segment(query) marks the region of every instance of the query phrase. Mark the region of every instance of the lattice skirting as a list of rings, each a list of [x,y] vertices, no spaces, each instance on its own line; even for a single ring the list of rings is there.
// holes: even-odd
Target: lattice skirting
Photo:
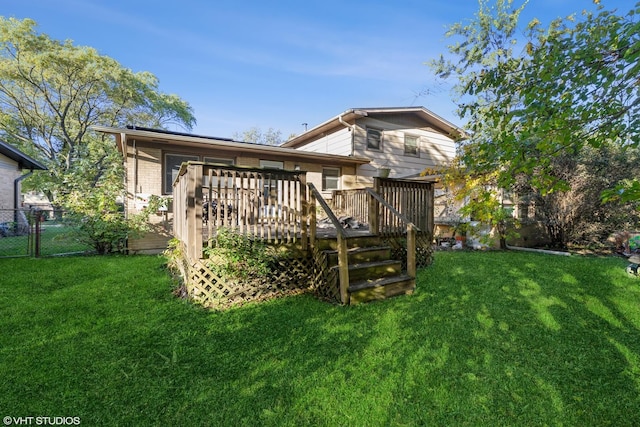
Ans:
[[[429,266],[433,261],[433,246],[428,236],[418,235],[416,241],[416,267],[419,269]],[[402,271],[407,271],[407,258],[406,239],[402,237],[394,237],[386,236],[382,238],[383,244],[390,246],[392,253],[392,259],[402,260]]]
[[[296,258],[279,258],[271,267],[271,272],[266,278],[254,279],[245,281],[227,280],[219,276],[206,266],[206,259],[201,259],[191,263],[186,263],[186,267],[183,272],[186,287],[189,297],[207,307],[216,308],[222,308],[243,303],[268,299],[283,295],[303,292],[312,289],[314,285],[313,274],[313,259],[309,257],[300,257]]]
[[[326,253],[315,248],[312,255],[314,260],[313,279],[313,288],[317,296],[321,299],[333,302],[340,303],[340,293],[337,269],[330,269]]]

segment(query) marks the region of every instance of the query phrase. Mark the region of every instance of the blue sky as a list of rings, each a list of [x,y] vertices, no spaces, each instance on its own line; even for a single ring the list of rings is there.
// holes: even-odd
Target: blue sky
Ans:
[[[193,107],[198,122],[192,133],[228,138],[252,127],[280,129],[284,137],[304,131],[303,122],[312,127],[350,108],[373,107],[423,106],[457,125],[464,125],[456,116],[449,87],[436,81],[425,62],[446,52],[445,26],[472,18],[478,7],[477,0],[387,0],[353,1],[189,0],[167,2],[144,0],[3,0],[0,12],[4,17],[31,18],[37,22],[39,31],[59,40],[70,39],[77,45],[90,46],[135,71],[149,71],[159,78],[161,91],[178,95]],[[523,22],[536,17],[546,24],[554,18],[594,8],[592,0],[530,0],[523,15]],[[601,0],[606,9],[618,8],[626,13],[637,0]]]

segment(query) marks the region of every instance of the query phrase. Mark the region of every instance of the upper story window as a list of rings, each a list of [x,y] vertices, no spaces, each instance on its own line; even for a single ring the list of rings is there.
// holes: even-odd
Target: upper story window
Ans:
[[[404,154],[410,156],[414,156],[419,157],[419,137],[414,135],[404,135]]]
[[[371,128],[367,128],[366,147],[367,149],[378,150],[382,150],[382,130]]]
[[[170,154],[165,154],[164,161],[164,177],[163,190],[164,194],[173,194],[173,183],[177,176],[183,162],[194,161],[198,161],[200,156],[194,155]]]

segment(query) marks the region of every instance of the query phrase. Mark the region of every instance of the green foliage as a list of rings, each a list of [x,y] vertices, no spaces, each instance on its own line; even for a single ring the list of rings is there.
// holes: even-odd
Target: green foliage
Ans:
[[[70,191],[68,187],[88,183],[90,188],[103,186],[104,175],[111,175],[121,161],[111,137],[97,135],[89,130],[92,125],[123,126],[130,124],[153,127],[163,127],[176,124],[189,128],[195,123],[191,107],[176,96],[160,93],[157,78],[148,72],[134,73],[111,58],[101,55],[93,48],[75,46],[69,41],[57,41],[37,32],[35,22],[29,19],[22,20],[0,17],[0,136],[41,161],[49,168],[48,172],[35,174],[26,181],[24,188],[32,188],[44,192],[53,203],[60,194]]]
[[[640,68],[640,25],[635,17],[640,11],[640,2],[624,16],[598,7],[596,12],[584,12],[580,19],[573,16],[553,21],[545,30],[537,20],[532,21],[525,30],[526,40],[516,39],[518,20],[522,7],[513,10],[511,0],[497,0],[493,9],[483,0],[475,18],[468,25],[454,24],[446,35],[461,40],[448,47],[453,59],[447,60],[443,57],[430,63],[438,76],[457,78],[456,88],[460,96],[460,115],[468,120],[470,139],[462,147],[463,160],[467,167],[478,173],[499,170],[499,186],[510,187],[520,175],[526,175],[530,185],[544,193],[567,188],[567,183],[553,174],[553,159],[563,154],[574,155],[587,146],[597,148],[612,142],[622,146],[637,146],[640,127],[640,86],[636,83]]]
[[[513,217],[513,210],[511,206],[505,206],[505,191],[498,186],[498,172],[479,174],[470,174],[459,162],[455,162],[450,166],[440,171],[443,177],[443,183],[446,190],[460,205],[458,215],[468,218],[471,222],[478,222],[478,226],[474,226],[469,222],[465,223],[465,231],[479,232],[481,228],[488,226],[497,232],[501,248],[506,250],[506,239],[519,236],[516,230],[520,223]],[[483,244],[490,244],[490,235],[483,235],[480,239]],[[461,231],[463,227],[459,225],[456,230]]]
[[[216,237],[211,240],[211,246],[204,249],[205,254],[208,258],[207,264],[212,271],[224,278],[244,280],[268,276],[270,270],[270,264],[275,257],[274,249],[259,240],[253,240],[248,236],[222,226],[217,231]]]
[[[91,246],[100,254],[104,254],[116,252],[122,252],[125,248],[127,239],[138,237],[143,233],[150,231],[149,214],[156,212],[163,200],[153,195],[148,206],[141,213],[125,217],[122,205],[116,201],[120,191],[117,185],[89,189],[75,188],[60,197],[60,201],[64,204],[67,211],[65,221],[77,227],[78,234],[81,241]]]
[[[607,190],[602,193],[602,201],[606,203],[613,202],[628,203],[635,202],[636,209],[640,209],[640,181],[636,178],[626,178],[619,181],[615,187]]]
[[[618,182],[629,182],[631,190],[632,177],[636,175],[640,161],[640,148],[622,147],[616,144],[604,144],[597,148],[588,146],[581,149],[578,153],[558,155],[550,163],[550,172],[555,179],[567,183],[567,190],[544,193],[523,178],[513,188],[535,205],[537,220],[545,227],[550,238],[552,246],[565,247],[570,244],[584,245],[599,242],[603,244],[612,233],[624,230],[634,230],[640,227],[640,199],[627,198],[622,200],[604,199],[602,195],[611,194],[611,188]],[[630,193],[625,191],[614,195],[628,197]]]

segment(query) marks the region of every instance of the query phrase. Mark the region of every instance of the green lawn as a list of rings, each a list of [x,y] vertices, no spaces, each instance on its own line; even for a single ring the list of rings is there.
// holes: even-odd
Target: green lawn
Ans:
[[[83,425],[144,425],[392,426],[511,426],[542,425],[587,426],[640,426],[640,280],[626,276],[624,259],[586,258],[503,252],[437,252],[434,265],[420,272],[415,295],[352,307],[333,306],[304,295],[218,312],[208,312],[175,298],[161,258],[146,256],[82,257],[0,260],[0,417],[52,416],[80,417]]]

